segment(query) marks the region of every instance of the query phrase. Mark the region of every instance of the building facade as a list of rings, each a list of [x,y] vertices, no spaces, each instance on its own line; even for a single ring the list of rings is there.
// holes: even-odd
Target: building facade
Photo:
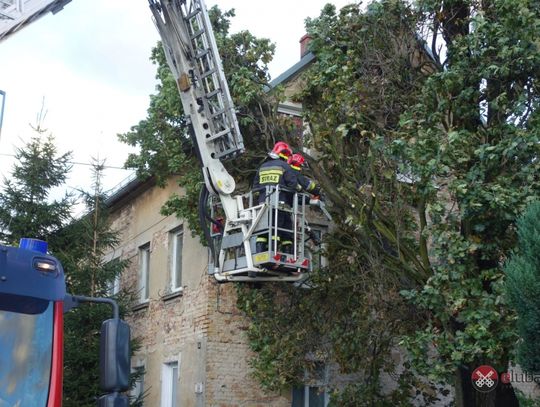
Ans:
[[[131,264],[121,277],[118,285],[136,290],[137,301],[128,319],[133,335],[140,342],[140,348],[132,360],[132,368],[142,367],[145,373],[135,391],[145,393],[144,405],[149,407],[198,406],[291,406],[292,391],[281,394],[265,394],[252,376],[249,361],[251,354],[244,332],[248,323],[236,308],[236,296],[233,284],[219,284],[208,273],[209,252],[191,233],[185,222],[173,216],[160,216],[160,208],[172,193],[183,194],[174,179],[164,188],[158,188],[151,180],[144,182],[134,180],[116,193],[109,200],[113,228],[120,233],[121,244],[107,257],[129,259]]]
[[[236,294],[233,284],[219,284],[208,274],[209,252],[190,231],[186,222],[173,216],[162,216],[159,210],[171,195],[184,193],[172,177],[165,188],[157,187],[152,179],[145,181],[135,179],[118,189],[108,200],[113,228],[120,233],[120,245],[106,257],[110,259],[119,257],[130,261],[130,265],[115,285],[115,290],[120,287],[129,288],[137,293],[137,300],[128,321],[132,329],[132,335],[141,345],[132,361],[132,367],[144,369],[144,374],[133,393],[144,393],[144,405],[149,407],[234,406],[325,406],[329,397],[310,386],[287,390],[282,394],[266,394],[252,376],[249,361],[252,355],[245,332],[249,323],[236,308]],[[287,94],[294,93],[299,75],[315,57],[304,50],[298,63],[272,82],[271,86],[287,84]],[[287,102],[279,107],[280,113],[296,117],[301,125],[301,105]],[[305,37],[300,44],[305,49]]]

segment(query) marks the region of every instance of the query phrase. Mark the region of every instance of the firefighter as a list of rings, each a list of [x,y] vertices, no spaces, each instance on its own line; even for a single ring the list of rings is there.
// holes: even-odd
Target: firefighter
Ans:
[[[320,187],[312,180],[301,173],[302,168],[305,162],[305,158],[299,153],[295,153],[290,156],[287,161],[291,168],[297,172],[297,190],[303,190],[311,194],[315,198],[320,199],[321,191]]]
[[[272,151],[268,153],[269,157],[261,166],[257,172],[253,183],[254,191],[259,193],[259,203],[263,203],[266,198],[266,186],[279,186],[280,190],[279,195],[279,202],[292,208],[292,205],[295,191],[298,184],[298,174],[286,163],[292,154],[291,149],[287,143],[280,141],[274,144]],[[272,236],[272,239],[277,239],[279,247],[278,249],[284,253],[293,253],[293,238],[291,232],[279,231],[277,236]],[[277,223],[277,227],[285,229],[292,230],[292,221],[290,213],[282,210],[278,210]],[[256,251],[260,252],[268,250],[268,236],[259,235],[256,239]],[[271,225],[275,226],[274,221],[272,216]]]

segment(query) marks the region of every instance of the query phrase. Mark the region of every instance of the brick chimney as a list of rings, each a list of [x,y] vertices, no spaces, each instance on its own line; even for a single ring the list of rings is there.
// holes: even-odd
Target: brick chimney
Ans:
[[[301,58],[302,58],[309,52],[309,48],[308,47],[310,42],[312,38],[309,34],[305,34],[305,35],[301,37],[300,42],[299,40],[300,44]]]

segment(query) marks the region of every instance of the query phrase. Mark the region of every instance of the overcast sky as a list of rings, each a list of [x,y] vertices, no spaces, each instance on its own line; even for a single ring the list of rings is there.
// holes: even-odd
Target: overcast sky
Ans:
[[[106,158],[106,165],[121,168],[130,149],[118,142],[116,134],[125,132],[145,116],[150,94],[155,92],[155,68],[149,61],[150,50],[159,38],[151,19],[146,0],[73,0],[58,14],[45,16],[0,44],[0,89],[6,92],[6,105],[0,141],[0,177],[9,176],[14,148],[22,146],[33,134],[29,124],[34,122],[44,99],[46,111],[45,126],[55,137],[61,152],[72,151],[76,163],[89,163],[92,157]],[[207,0],[208,8],[217,3],[222,10],[236,9],[236,16],[232,21],[232,32],[247,29],[257,36],[268,38],[276,44],[276,56],[269,68],[274,79],[300,59],[299,40],[304,33],[304,21],[306,17],[317,17],[325,3],[331,2],[339,8],[352,1],[346,0],[279,0],[267,1],[245,0]],[[88,188],[90,181],[89,166],[75,165],[68,183],[69,188]],[[110,189],[130,174],[126,170],[108,169],[105,174],[105,187]]]

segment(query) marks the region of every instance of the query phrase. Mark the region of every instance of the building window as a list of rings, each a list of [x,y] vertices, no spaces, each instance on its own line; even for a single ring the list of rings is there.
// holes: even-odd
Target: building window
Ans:
[[[292,399],[291,407],[326,407],[329,401],[329,397],[327,393],[322,389],[316,386],[312,386],[304,385],[306,386],[297,387],[293,388]]]
[[[170,259],[169,263],[170,267],[170,288],[172,292],[180,291],[182,288],[182,265],[183,239],[184,235],[183,228],[181,227],[176,229],[175,229],[169,233],[169,247]]]
[[[109,295],[112,296],[113,296],[119,293],[120,289],[120,275],[116,275],[114,279],[108,283],[108,287],[107,290]]]
[[[326,366],[323,362],[315,362],[315,369],[311,374],[305,373],[305,379],[309,384],[293,388],[292,395],[292,407],[326,407],[329,403],[329,395],[325,390],[325,386],[328,382],[328,370]]]
[[[149,297],[149,287],[150,265],[150,244],[148,243],[139,248],[139,286],[140,298],[141,302],[148,301]]]
[[[145,388],[144,390],[144,380],[145,368],[144,364],[138,364],[132,368],[132,374],[136,374],[136,379],[134,384],[129,393],[132,402],[140,402],[144,404],[143,400]]]
[[[178,407],[177,401],[178,397],[177,393],[179,376],[178,362],[170,362],[163,365],[162,378],[161,407]]]

